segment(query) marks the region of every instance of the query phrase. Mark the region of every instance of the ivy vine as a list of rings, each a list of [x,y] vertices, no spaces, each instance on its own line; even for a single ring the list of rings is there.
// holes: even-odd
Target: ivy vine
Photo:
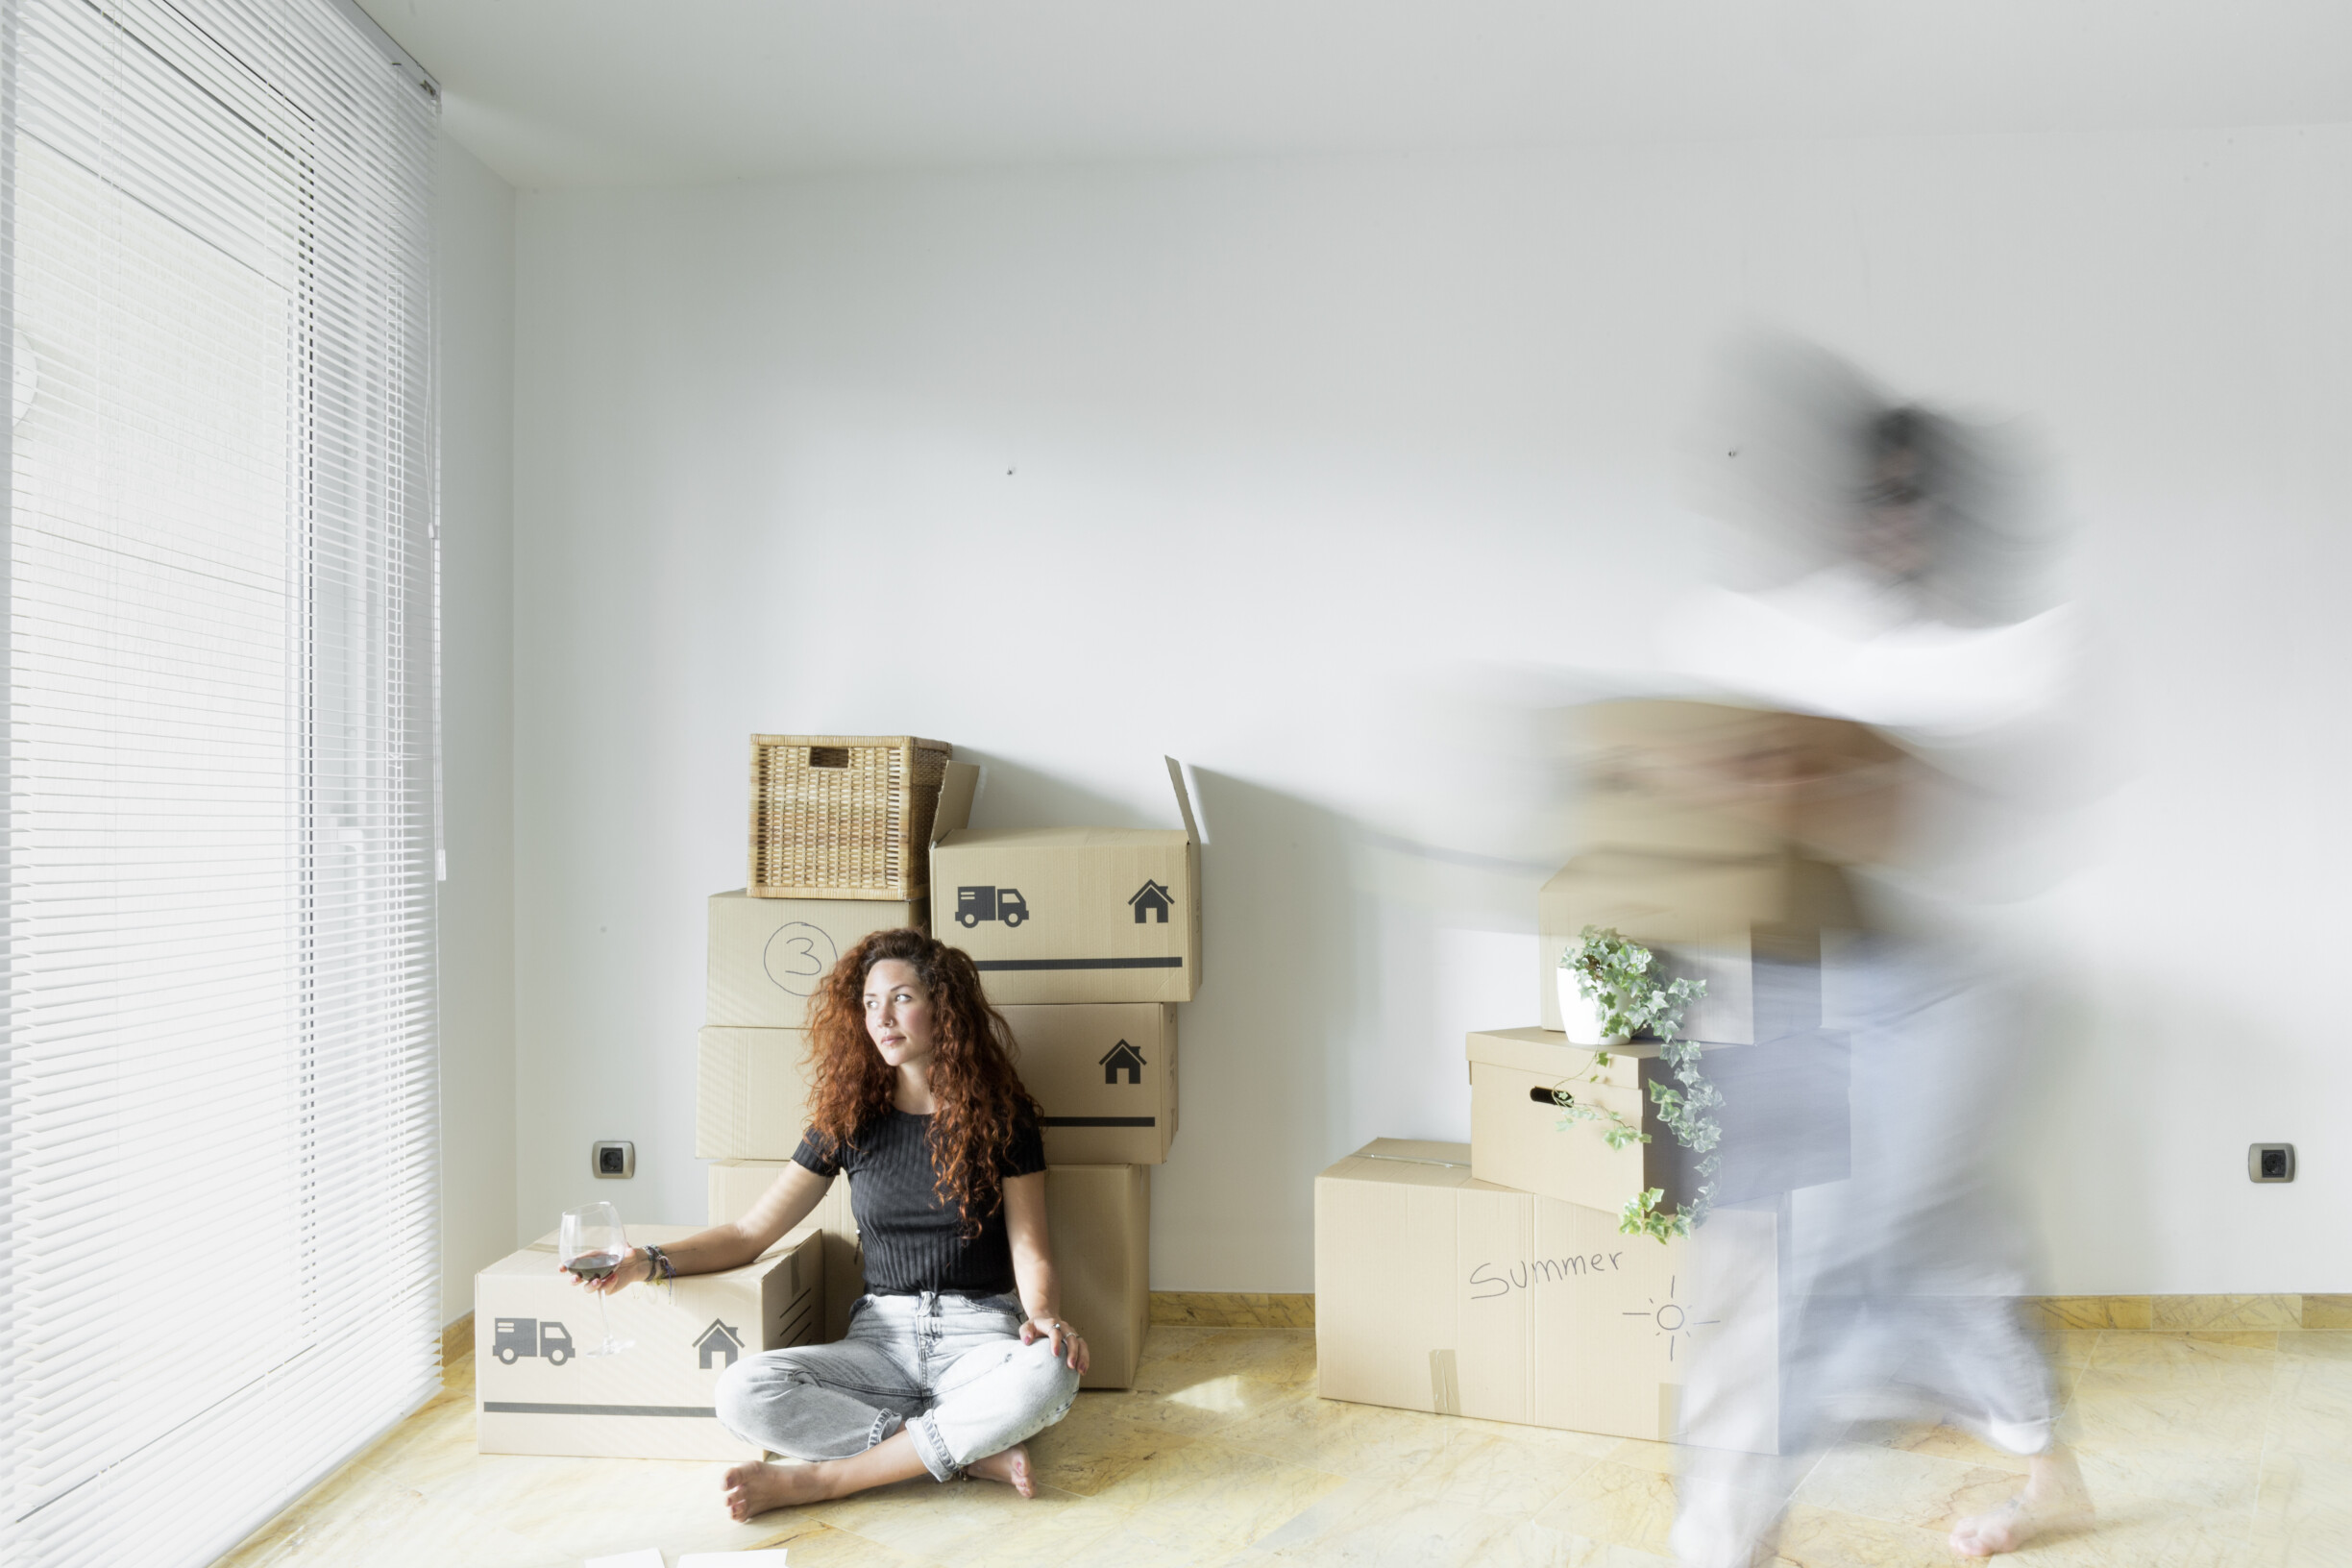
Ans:
[[[1580,994],[1596,1004],[1607,1034],[1653,1034],[1660,1041],[1660,1058],[1674,1075],[1674,1085],[1653,1077],[1648,1090],[1660,1121],[1684,1147],[1701,1157],[1694,1168],[1698,1183],[1688,1201],[1666,1213],[1663,1188],[1649,1188],[1628,1200],[1620,1213],[1620,1233],[1649,1236],[1661,1242],[1689,1234],[1708,1213],[1720,1165],[1720,1124],[1711,1113],[1723,1104],[1722,1095],[1701,1071],[1702,1046],[1675,1036],[1685,1009],[1704,994],[1705,981],[1663,977],[1663,968],[1651,951],[1610,929],[1587,925],[1562,957],[1560,966],[1577,973]],[[1653,1139],[1611,1110],[1577,1101],[1566,1085],[1552,1091],[1563,1114],[1557,1125],[1562,1132],[1584,1120],[1595,1122],[1612,1152]],[[1600,1049],[1582,1082],[1597,1083],[1611,1060],[1607,1049]]]

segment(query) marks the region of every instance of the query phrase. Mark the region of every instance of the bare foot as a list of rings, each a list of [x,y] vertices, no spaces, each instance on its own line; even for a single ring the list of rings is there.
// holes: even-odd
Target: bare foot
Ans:
[[[733,1466],[723,1476],[724,1500],[730,1516],[739,1522],[774,1508],[819,1500],[823,1492],[815,1465],[752,1462]]]
[[[2092,1510],[2086,1506],[2063,1506],[2046,1509],[2034,1507],[2021,1494],[1997,1511],[1961,1520],[1951,1533],[1949,1544],[1957,1554],[1978,1557],[2015,1552],[2047,1532],[2077,1530],[2091,1522]]]
[[[1016,1445],[998,1453],[973,1461],[966,1467],[966,1473],[975,1478],[1011,1484],[1022,1498],[1033,1498],[1037,1489],[1025,1445]]]
[[[1979,1557],[2015,1552],[2044,1534],[2083,1530],[2093,1519],[2094,1510],[2070,1453],[2060,1449],[2036,1458],[2025,1489],[1998,1510],[1960,1520],[1951,1533],[1949,1544],[1957,1554]]]

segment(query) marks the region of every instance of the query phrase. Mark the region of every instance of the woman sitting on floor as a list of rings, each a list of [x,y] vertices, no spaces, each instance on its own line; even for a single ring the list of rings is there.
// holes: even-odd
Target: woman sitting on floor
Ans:
[[[868,1285],[842,1341],[748,1356],[721,1376],[715,1400],[720,1420],[738,1436],[804,1462],[738,1464],[724,1475],[726,1507],[736,1519],[928,1474],[943,1482],[965,1476],[1001,1482],[1034,1495],[1024,1440],[1067,1414],[1089,1360],[1084,1340],[1059,1318],[1057,1277],[1047,1236],[1040,1112],[1012,1066],[1009,1029],[986,1000],[970,958],[917,930],[870,935],[836,964],[817,995],[810,1021],[809,1126],[788,1168],[744,1217],[662,1248],[639,1247],[597,1290],[661,1276],[723,1270],[747,1263],[811,1214],[838,1173],[848,1173]]]

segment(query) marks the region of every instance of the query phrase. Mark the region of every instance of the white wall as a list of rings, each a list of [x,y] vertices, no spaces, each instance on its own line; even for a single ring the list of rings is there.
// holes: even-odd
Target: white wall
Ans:
[[[2309,1000],[2340,965],[2342,703],[2346,420],[2352,419],[2352,131],[2331,130],[1616,148],[1581,153],[802,181],[676,192],[525,194],[517,243],[516,788],[519,1229],[601,1188],[637,1218],[691,1221],[702,1209],[691,1126],[705,894],[742,883],[746,735],[758,729],[934,734],[991,765],[982,821],[1171,823],[1158,757],[1170,750],[1198,769],[1206,831],[1207,985],[1184,1017],[1184,1131],[1153,1188],[1158,1288],[1311,1289],[1312,1173],[1370,1136],[1467,1136],[1460,1031],[1533,1019],[1533,890],[1561,850],[1531,715],[1641,638],[1657,603],[1706,568],[1720,536],[1678,501],[1673,451],[1714,345],[1749,322],[1815,334],[1919,393],[2033,414],[2063,460],[2137,772],[2088,829],[2106,863],[2044,906],[2071,985],[2027,1160],[2048,1234],[2049,1287],[2070,1292],[2352,1290],[2352,1237],[2331,1223],[2352,1189],[2332,1133],[2352,1102],[2352,1066]],[[2295,1187],[2249,1187],[2242,1151],[2257,1137],[2303,1145]],[[637,1139],[640,1176],[619,1191],[584,1174],[592,1138]]]
[[[441,895],[443,1316],[450,1321],[471,1311],[473,1274],[514,1247],[516,1119],[513,855],[513,614],[512,453],[515,192],[446,135],[436,146],[435,208],[441,403],[443,721],[446,878]]]

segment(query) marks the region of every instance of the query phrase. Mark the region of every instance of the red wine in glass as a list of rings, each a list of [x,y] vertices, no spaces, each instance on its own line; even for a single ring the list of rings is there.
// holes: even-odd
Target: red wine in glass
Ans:
[[[583,1280],[600,1280],[609,1277],[626,1258],[630,1249],[616,1210],[610,1203],[599,1202],[565,1212],[560,1228],[558,1252],[562,1267]],[[611,1334],[608,1310],[601,1291],[597,1294],[603,1332],[602,1343],[582,1353],[590,1357],[613,1355],[630,1348],[632,1342],[616,1340]]]

